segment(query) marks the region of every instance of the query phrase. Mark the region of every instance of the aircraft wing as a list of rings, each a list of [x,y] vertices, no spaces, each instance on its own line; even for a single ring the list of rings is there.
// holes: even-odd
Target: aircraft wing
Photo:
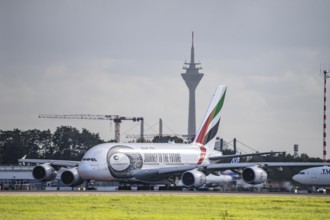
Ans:
[[[249,162],[245,163],[223,163],[203,165],[192,165],[176,167],[171,167],[151,169],[136,170],[133,175],[136,179],[144,181],[150,181],[155,179],[153,178],[163,178],[168,176],[179,175],[185,172],[190,170],[199,169],[207,171],[219,171],[231,169],[243,169],[249,167],[255,166],[266,169],[267,168],[293,167],[308,167],[319,166],[330,165],[329,163],[325,164],[322,162],[258,162],[260,163],[254,162]]]
[[[25,163],[42,164],[47,163],[53,166],[73,167],[75,167],[79,165],[80,163],[80,161],[76,161],[60,160],[42,159],[25,159],[23,156],[23,158],[18,160],[19,163]]]
[[[309,167],[318,166],[329,165],[322,162],[261,162],[257,163],[253,162],[249,162],[245,163],[223,163],[203,165],[191,165],[175,167],[160,168],[150,169],[146,169],[138,170],[134,171],[133,175],[137,180],[150,182],[163,179],[170,176],[175,176],[182,175],[184,172],[193,170],[198,169],[210,172],[213,171],[219,171],[231,169],[243,169],[248,167],[252,167],[256,166],[263,169],[270,168],[293,167]]]
[[[271,168],[290,167],[307,167],[320,166],[329,165],[329,163],[317,162],[248,162],[246,163],[228,163],[210,164],[203,167],[205,169],[209,171],[223,170],[230,169],[243,169],[247,167],[257,166],[261,168]]]
[[[227,155],[217,156],[213,156],[209,157],[209,159],[215,161],[213,160],[218,160],[230,158],[244,157],[251,156],[265,155],[272,154],[285,153],[283,152],[276,152],[270,151],[272,152],[265,152],[255,153],[243,154]]]

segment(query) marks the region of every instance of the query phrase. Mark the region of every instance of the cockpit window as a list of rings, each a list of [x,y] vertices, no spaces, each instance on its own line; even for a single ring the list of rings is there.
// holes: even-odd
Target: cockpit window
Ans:
[[[98,161],[94,158],[83,158],[82,161],[91,161],[95,162]]]
[[[305,175],[305,172],[301,172],[298,174],[302,175]]]

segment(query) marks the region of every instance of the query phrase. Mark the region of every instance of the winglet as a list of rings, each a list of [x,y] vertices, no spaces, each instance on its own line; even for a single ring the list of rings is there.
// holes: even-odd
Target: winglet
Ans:
[[[211,147],[210,145],[214,140],[218,130],[220,122],[220,113],[224,103],[226,92],[227,87],[225,86],[218,86],[211,102],[206,113],[201,126],[198,132],[194,141],[195,144],[206,145],[210,146]]]
[[[24,161],[25,160],[27,155],[25,155],[20,159]],[[25,162],[22,162],[22,165],[25,166]]]

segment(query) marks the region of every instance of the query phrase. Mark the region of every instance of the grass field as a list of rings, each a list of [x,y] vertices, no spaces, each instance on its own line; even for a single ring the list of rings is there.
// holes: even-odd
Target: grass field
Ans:
[[[330,197],[298,197],[276,196],[207,196],[199,195],[195,196],[181,195],[134,196],[108,195],[65,195],[30,195],[16,196],[0,195],[0,219],[10,220],[11,219],[30,220],[45,219],[49,220],[54,219],[86,219],[90,220],[95,219],[200,219],[310,219],[330,219]]]

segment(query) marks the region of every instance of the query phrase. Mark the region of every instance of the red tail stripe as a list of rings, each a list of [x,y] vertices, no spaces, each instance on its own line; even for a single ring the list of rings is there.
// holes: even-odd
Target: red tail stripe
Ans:
[[[201,165],[206,155],[206,148],[204,146],[200,146],[200,148],[201,152],[200,157],[198,161],[197,165]]]
[[[200,133],[199,134],[198,138],[197,138],[196,142],[202,144],[203,142],[203,138],[204,138],[207,131],[209,125],[212,119],[213,115],[213,110],[208,117],[205,124],[203,126]]]

